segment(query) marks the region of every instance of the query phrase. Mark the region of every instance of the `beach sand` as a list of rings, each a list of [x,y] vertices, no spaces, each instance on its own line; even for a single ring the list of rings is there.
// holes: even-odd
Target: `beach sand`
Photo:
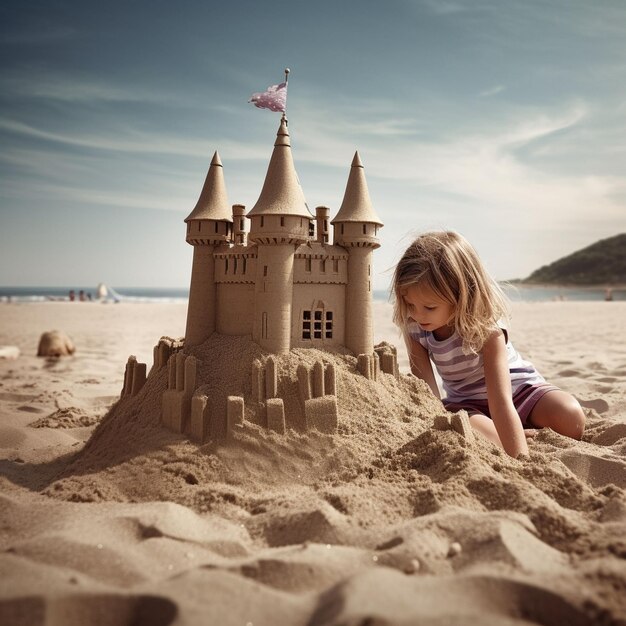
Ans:
[[[560,624],[626,624],[626,302],[580,302],[519,303],[514,305],[510,337],[518,350],[551,382],[577,396],[589,420],[581,443],[544,429],[530,444],[530,459],[514,460],[480,437],[473,442],[453,430],[436,430],[433,425],[444,409],[419,381],[409,380],[406,354],[391,320],[391,305],[375,301],[375,342],[386,340],[399,347],[400,382],[385,374],[379,385],[346,374],[338,377],[340,407],[338,434],[290,432],[283,437],[251,425],[234,443],[198,446],[158,427],[159,399],[149,395],[161,382],[150,378],[140,395],[119,401],[126,359],[132,354],[150,367],[153,347],[162,335],[183,336],[187,304],[0,303],[0,346],[14,347],[0,361],[0,624],[101,625],[217,624],[221,625],[390,624]],[[53,330],[65,331],[76,347],[75,355],[56,359],[36,358],[40,334]]]

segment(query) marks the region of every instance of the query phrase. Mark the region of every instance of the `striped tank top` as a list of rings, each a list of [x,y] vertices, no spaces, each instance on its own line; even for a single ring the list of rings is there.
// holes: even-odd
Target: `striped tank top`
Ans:
[[[452,336],[439,342],[432,333],[421,329],[418,324],[409,324],[409,335],[426,349],[442,380],[444,393],[449,402],[458,402],[466,400],[487,400],[487,392],[482,354],[464,354],[462,348],[462,340],[456,331]],[[533,385],[545,383],[545,379],[538,373],[530,362],[523,360],[508,339],[508,333],[503,329],[505,334],[507,357],[512,386],[513,396],[523,385]]]

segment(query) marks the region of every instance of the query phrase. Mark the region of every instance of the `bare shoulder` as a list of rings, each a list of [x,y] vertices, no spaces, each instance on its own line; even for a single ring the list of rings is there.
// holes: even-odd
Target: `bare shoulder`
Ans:
[[[501,353],[502,351],[506,351],[506,337],[504,331],[498,328],[494,330],[485,342],[481,351],[484,357],[487,357]]]

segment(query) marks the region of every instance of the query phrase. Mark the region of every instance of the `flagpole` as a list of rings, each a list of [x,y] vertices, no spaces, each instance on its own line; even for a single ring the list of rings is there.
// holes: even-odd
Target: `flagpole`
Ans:
[[[284,73],[285,71],[285,88],[287,88],[288,83],[288,79],[290,71],[290,69],[289,68],[285,68]],[[282,119],[284,120],[286,125],[288,125],[288,122],[286,114],[287,102],[285,99],[285,110],[282,115]]]

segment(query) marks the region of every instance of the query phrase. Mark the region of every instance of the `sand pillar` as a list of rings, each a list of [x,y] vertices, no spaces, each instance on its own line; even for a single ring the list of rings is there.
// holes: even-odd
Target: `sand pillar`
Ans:
[[[346,288],[346,295],[345,318],[346,322],[345,337],[346,346],[356,355],[373,353],[373,323],[372,316],[371,265],[372,249],[368,247],[360,247],[354,246],[349,248],[348,269],[348,282]]]
[[[317,241],[320,243],[328,243],[329,239],[329,224],[330,208],[323,206],[319,206],[315,208],[316,214],[316,219]]]
[[[261,347],[270,352],[277,354],[288,352],[290,348],[291,326],[291,313],[293,290],[293,278],[294,244],[274,244],[272,245],[258,245],[257,272],[255,291],[255,311],[253,331],[253,338]]]
[[[194,245],[194,251],[185,340],[187,346],[200,345],[210,337],[215,330],[216,304],[216,287],[214,277],[214,267],[213,246],[201,245]]]
[[[236,245],[245,245],[246,241],[245,224],[245,206],[240,204],[236,204],[232,206],[233,224],[233,243]]]

